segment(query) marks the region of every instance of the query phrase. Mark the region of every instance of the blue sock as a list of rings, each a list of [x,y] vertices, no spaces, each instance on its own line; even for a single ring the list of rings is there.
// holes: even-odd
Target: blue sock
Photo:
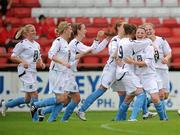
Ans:
[[[133,106],[132,112],[130,118],[131,119],[137,119],[137,116],[139,112],[140,112],[142,107],[144,103],[145,97],[145,93],[143,92],[144,93],[140,93],[140,94],[136,96],[136,99]]]
[[[144,114],[148,113],[148,109],[147,105],[148,101],[147,96],[145,93],[145,98],[144,103],[142,107],[143,113]]]
[[[41,113],[44,115],[51,113],[53,108],[54,108],[54,105],[53,105],[51,106],[50,106],[43,108]]]
[[[58,116],[59,112],[60,113],[63,108],[64,104],[62,103],[54,105],[52,109],[51,108],[52,111],[49,117],[48,122],[52,122],[55,121]]]
[[[75,108],[78,104],[76,103],[72,100],[71,101],[67,106],[64,113],[63,117],[61,119],[62,123],[63,122],[69,119],[69,118],[72,114]]]
[[[49,106],[56,104],[56,98],[54,97],[49,98],[40,100],[39,101],[34,103],[34,104],[37,108]]]
[[[31,97],[31,99],[30,103],[33,104],[38,101],[38,98],[36,97]],[[34,122],[38,121],[38,115],[37,111],[34,115],[33,120]]]
[[[154,105],[156,109],[156,110],[158,113],[159,114],[160,120],[164,120],[165,118],[164,111],[163,107],[162,102],[158,102],[160,103],[154,104]]]
[[[95,91],[90,95],[88,96],[79,110],[79,111],[84,112],[88,109],[91,104],[98,98],[105,93],[105,90],[103,90],[99,89]]]
[[[167,113],[166,113],[165,100],[163,99],[161,99],[161,102],[163,107],[165,118],[168,119]]]
[[[22,104],[26,103],[25,98],[23,97],[18,97],[18,98],[11,100],[10,100],[5,104],[8,109],[10,107],[11,108],[19,105]]]
[[[119,95],[119,109],[120,107],[123,102],[125,98],[125,95],[121,95],[120,97]]]
[[[126,120],[126,115],[125,114],[127,111],[129,107],[129,105],[124,102],[123,102],[120,107],[117,114],[116,119],[118,121],[122,120]]]
[[[120,107],[123,102],[125,98],[125,95],[120,95],[119,98],[119,105],[118,109],[120,109]],[[126,118],[126,113],[124,113],[124,118]],[[118,113],[117,111],[116,118],[118,117]]]

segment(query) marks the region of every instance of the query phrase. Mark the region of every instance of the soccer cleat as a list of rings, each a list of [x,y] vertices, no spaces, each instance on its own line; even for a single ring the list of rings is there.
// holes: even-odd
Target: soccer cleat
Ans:
[[[77,113],[76,111],[76,114],[81,120],[86,121],[87,120],[85,116],[85,113],[83,112],[78,111]]]
[[[34,116],[38,109],[35,105],[31,105],[30,110],[32,119],[33,117],[34,119]]]
[[[3,117],[7,116],[6,115],[7,108],[5,104],[7,103],[4,101],[2,101],[1,106],[2,104],[2,108],[1,112]]]
[[[136,119],[128,119],[129,122],[135,122],[139,120]]]
[[[155,117],[157,114],[156,112],[149,112],[143,115],[143,119],[146,120],[146,119]]]
[[[38,109],[37,112],[38,110],[38,121],[41,122],[43,121],[45,117],[43,113],[42,114],[42,109]]]

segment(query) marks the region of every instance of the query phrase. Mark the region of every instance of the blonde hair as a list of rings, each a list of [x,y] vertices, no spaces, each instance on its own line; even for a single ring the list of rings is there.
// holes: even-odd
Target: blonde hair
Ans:
[[[62,21],[62,23],[61,21],[55,30],[55,33],[59,35],[61,35],[64,31],[65,30],[70,26],[71,26],[71,24],[65,21]]]
[[[141,26],[145,28],[145,26],[150,25],[154,30],[154,24],[152,23],[145,23],[141,25]]]
[[[30,30],[28,29],[35,26],[31,24],[28,24],[24,26],[19,29],[15,36],[15,39],[19,39],[22,35],[24,38],[25,34]]]

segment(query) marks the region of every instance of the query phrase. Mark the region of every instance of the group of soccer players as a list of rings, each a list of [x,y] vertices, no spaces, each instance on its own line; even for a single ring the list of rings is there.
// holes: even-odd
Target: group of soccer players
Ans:
[[[119,94],[119,108],[115,120],[118,121],[127,120],[126,116],[130,103],[134,100],[132,112],[129,121],[137,121],[137,116],[140,111],[143,110],[143,117],[147,118],[154,113],[149,112],[147,106],[147,94],[149,94],[156,110],[159,116],[160,120],[168,120],[165,105],[165,101],[168,97],[169,91],[169,84],[168,63],[171,57],[171,49],[166,40],[159,36],[155,36],[155,32],[153,24],[147,23],[137,27],[135,25],[120,21],[115,24],[114,30],[117,35],[113,37],[111,32],[99,31],[94,41],[91,46],[87,46],[82,43],[82,39],[84,38],[87,31],[85,25],[81,23],[75,23],[71,24],[66,22],[62,22],[57,26],[56,33],[58,36],[53,42],[51,47],[48,53],[48,57],[51,61],[49,72],[49,88],[50,92],[54,93],[55,97],[38,100],[38,96],[36,84],[36,77],[37,73],[36,69],[36,65],[38,65],[43,69],[46,67],[41,58],[40,51],[40,45],[35,41],[36,37],[36,31],[33,25],[28,24],[20,29],[17,33],[16,37],[22,36],[23,40],[16,45],[11,56],[12,61],[19,63],[18,68],[18,74],[23,86],[22,91],[25,92],[25,97],[19,97],[16,99],[9,101],[2,101],[2,115],[5,116],[6,110],[10,107],[14,107],[23,104],[30,104],[30,109],[33,122],[34,121],[43,121],[46,114],[50,113],[48,120],[50,122],[55,121],[58,115],[64,107],[66,107],[63,115],[60,121],[64,122],[68,120],[79,103],[81,99],[77,83],[76,83],[74,74],[77,70],[77,65],[81,57],[91,53],[93,55],[103,50],[108,44],[109,54],[109,59],[104,67],[100,81],[99,88],[88,96],[82,105],[76,113],[77,116],[82,120],[86,121],[87,119],[85,115],[86,110],[90,107],[92,103],[106,92],[110,87]],[[106,38],[100,41],[105,34]]]

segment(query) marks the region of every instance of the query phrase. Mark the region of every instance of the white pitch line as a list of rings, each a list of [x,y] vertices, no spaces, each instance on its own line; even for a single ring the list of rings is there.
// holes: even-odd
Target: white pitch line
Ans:
[[[106,130],[117,131],[121,132],[130,133],[134,135],[134,134],[141,135],[139,134],[144,135],[154,135],[156,134],[146,133],[148,132],[143,132],[132,130],[126,130],[118,128],[119,129],[115,128],[113,128],[109,126],[113,124],[112,123],[108,123],[106,124],[101,124],[101,126],[99,127],[106,129]]]

